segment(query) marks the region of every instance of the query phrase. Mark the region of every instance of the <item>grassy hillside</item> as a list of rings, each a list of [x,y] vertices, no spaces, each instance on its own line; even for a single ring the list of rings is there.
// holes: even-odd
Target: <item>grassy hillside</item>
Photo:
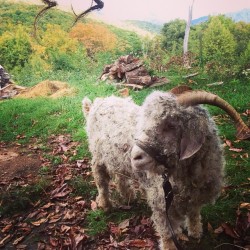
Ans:
[[[162,25],[156,24],[150,22],[137,20],[126,20],[125,22],[129,24],[131,24],[141,29],[145,30],[154,34],[160,34],[162,27]]]
[[[81,101],[85,95],[92,99],[113,95],[119,95],[119,90],[113,85],[99,80],[104,65],[114,62],[120,55],[130,53],[142,56],[141,40],[135,33],[98,23],[88,20],[90,34],[95,34],[92,28],[104,31],[108,38],[112,37],[116,43],[115,47],[106,46],[105,39],[93,36],[85,40],[85,33],[81,33],[81,26],[77,27],[73,36],[70,29],[74,17],[70,14],[57,10],[51,10],[40,20],[38,33],[40,38],[38,42],[31,36],[34,17],[41,7],[31,5],[11,4],[5,1],[0,1],[0,43],[9,63],[8,70],[19,85],[32,86],[47,79],[66,82],[75,89],[75,94],[54,99],[46,97],[20,99],[16,98],[0,101],[0,149],[17,150],[20,155],[34,155],[42,161],[34,178],[25,175],[20,178],[14,177],[7,182],[0,181],[0,247],[13,248],[16,241],[35,249],[47,245],[48,249],[59,247],[61,243],[66,244],[73,239],[80,240],[87,249],[97,249],[96,244],[108,247],[112,239],[118,242],[122,241],[129,235],[125,229],[119,233],[114,229],[120,222],[129,223],[133,232],[128,236],[140,242],[150,238],[155,244],[154,249],[156,249],[156,237],[150,222],[145,222],[151,210],[145,205],[145,201],[139,200],[130,207],[126,205],[123,210],[118,209],[109,214],[95,207],[96,190],[90,168],[91,156],[89,152],[84,120],[81,108]],[[218,108],[207,106],[217,124],[221,139],[225,144],[226,167],[225,172],[225,188],[221,196],[215,204],[206,206],[202,212],[204,227],[204,235],[199,242],[191,240],[185,243],[188,249],[199,249],[208,250],[223,244],[219,249],[233,249],[234,239],[226,234],[215,234],[214,230],[227,221],[235,226],[236,214],[240,204],[249,202],[249,189],[250,163],[249,159],[250,145],[248,141],[236,141],[234,127],[228,116]],[[248,79],[241,81],[232,79],[220,85],[207,86],[211,82],[206,74],[199,74],[191,79],[182,77],[193,72],[198,68],[186,69],[176,67],[176,70],[157,72],[149,69],[152,74],[158,74],[170,78],[170,83],[160,87],[146,88],[141,91],[130,90],[130,95],[136,103],[141,104],[147,95],[156,90],[167,91],[177,85],[186,84],[195,89],[201,89],[213,92],[231,103],[242,116],[245,122],[249,125],[250,94],[250,83]],[[241,236],[237,243],[243,245],[245,236]],[[160,60],[158,54],[153,54],[153,61]],[[241,209],[242,214],[246,217],[247,209]],[[17,59],[23,64],[13,66]],[[153,52],[163,52],[155,46]],[[93,42],[98,50],[92,49]],[[2,65],[3,54],[1,54],[0,63]],[[81,233],[81,238],[75,237]],[[136,249],[143,249],[137,245]]]

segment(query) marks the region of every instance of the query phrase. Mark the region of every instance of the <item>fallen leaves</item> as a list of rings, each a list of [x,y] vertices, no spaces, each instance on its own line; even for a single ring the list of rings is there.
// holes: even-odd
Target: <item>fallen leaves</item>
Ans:
[[[230,151],[238,152],[242,152],[244,150],[242,148],[238,148],[234,147],[232,141],[231,141],[227,139],[225,139],[224,144],[225,148],[227,146],[228,147]]]
[[[232,238],[234,242],[234,244],[244,247],[250,245],[250,210],[249,203],[243,203],[241,204],[240,204],[239,208],[236,212],[236,221],[234,226],[227,222],[224,222],[217,228],[214,231],[215,234],[219,235],[223,233],[228,236]],[[240,209],[241,208],[247,208],[248,210],[247,214],[243,213]]]
[[[39,231],[42,235],[42,241],[37,243],[37,249],[81,249],[83,244],[88,238],[83,227],[79,225],[85,220],[87,211],[91,209],[90,202],[85,201],[81,196],[74,197],[70,195],[74,188],[68,183],[72,180],[73,176],[89,176],[89,164],[87,158],[79,161],[69,161],[72,156],[76,153],[78,143],[72,141],[68,135],[52,136],[49,143],[52,147],[51,157],[44,158],[41,156],[42,167],[46,167],[51,168],[52,164],[50,159],[54,156],[60,157],[62,163],[54,168],[51,173],[51,184],[49,189],[44,191],[45,196],[35,203],[31,203],[33,207],[20,215],[18,214],[6,219],[0,217],[0,247],[6,248],[15,246],[16,249],[27,249],[27,235]],[[33,177],[28,175],[17,180],[18,185],[24,187],[35,181]],[[13,184],[7,182],[2,184],[7,188]],[[36,146],[30,146],[31,149],[38,150]]]
[[[87,213],[98,209],[96,201],[92,197],[88,199],[80,193],[75,197],[71,195],[75,190],[71,183],[74,177],[87,178],[89,184],[94,186],[94,182],[89,177],[91,176],[90,165],[88,159],[72,161],[72,157],[77,151],[78,144],[72,141],[68,135],[61,136],[52,136],[50,139],[50,145],[52,149],[50,153],[51,158],[54,156],[61,158],[60,164],[57,164],[51,171],[51,184],[49,189],[44,190],[44,196],[39,201],[32,203],[32,208],[24,213],[15,215],[11,218],[0,218],[0,247],[6,248],[10,247],[18,249],[27,249],[29,240],[27,236],[39,231],[39,240],[36,244],[36,249],[95,249],[99,250],[122,249],[156,249],[158,237],[154,230],[152,221],[148,217],[136,216],[124,220],[119,223],[109,221],[106,231],[101,235],[96,236],[94,240],[88,235],[88,231],[84,228]],[[226,234],[239,245],[245,245],[249,244],[249,229],[250,217],[249,213],[250,205],[248,202],[243,202],[239,205],[239,209],[248,210],[248,214],[237,214],[237,220],[234,226],[224,221],[215,231],[209,223],[208,227],[208,231],[217,235]],[[248,158],[248,153],[236,146],[236,142],[225,140],[225,145],[230,151],[234,152],[244,160]],[[227,189],[249,187],[248,178],[245,183],[241,183],[237,185],[229,185],[223,189]],[[18,180],[18,182],[21,186],[25,186],[31,183],[31,177],[27,176]],[[42,166],[52,168],[50,157],[41,157]],[[131,206],[120,206],[121,210],[131,211]],[[31,149],[36,151],[41,147],[36,145],[30,146]],[[184,235],[179,239],[187,242],[188,238]],[[8,187],[9,183],[0,183]]]
[[[250,203],[241,203],[239,207],[242,209],[245,208],[249,210],[250,212]],[[249,217],[249,219],[250,219],[250,218]],[[250,222],[250,221],[249,220],[249,222]]]
[[[99,245],[104,245],[107,247],[103,249],[111,249],[114,247],[120,249],[126,249],[130,248],[141,249],[155,249],[157,242],[157,237],[153,228],[153,223],[149,218],[145,217],[137,216],[125,220],[119,223],[118,225],[114,223],[110,222],[108,228],[109,226],[109,240],[101,241]]]

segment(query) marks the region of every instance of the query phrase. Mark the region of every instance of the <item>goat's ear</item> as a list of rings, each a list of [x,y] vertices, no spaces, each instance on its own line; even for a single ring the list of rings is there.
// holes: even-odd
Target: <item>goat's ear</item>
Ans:
[[[85,117],[87,117],[89,113],[92,103],[89,98],[85,97],[82,101],[82,110]]]
[[[202,124],[196,124],[196,126],[192,126],[194,125],[193,120],[191,123],[190,121],[187,127],[188,128],[185,132],[184,131],[181,139],[180,148],[180,160],[184,160],[189,158],[199,151],[203,144],[205,140],[205,135],[204,131],[202,131]],[[197,125],[201,125],[201,126],[197,126]],[[196,127],[196,129],[193,128]]]

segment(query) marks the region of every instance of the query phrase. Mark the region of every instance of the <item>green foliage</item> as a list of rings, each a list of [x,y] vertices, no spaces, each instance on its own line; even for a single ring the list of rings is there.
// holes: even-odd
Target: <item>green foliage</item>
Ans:
[[[147,69],[148,67],[149,69],[157,72],[161,72],[165,70],[165,66],[169,59],[169,55],[166,50],[162,47],[162,36],[156,36],[154,39],[144,38],[142,46],[142,51],[144,60],[147,65]]]
[[[97,194],[97,190],[95,186],[92,185],[90,181],[91,181],[89,177],[89,179],[83,179],[82,176],[78,176],[74,178],[70,181],[70,184],[74,189],[75,190],[74,195],[82,196],[86,199],[90,200],[94,200]]]
[[[29,37],[29,36],[24,26],[19,25],[15,28],[15,32],[11,31],[8,31],[4,32],[0,38],[0,46],[1,64],[2,64],[9,70],[10,70],[23,67],[28,61],[31,55],[32,51],[31,43]]]
[[[141,52],[142,43],[142,39],[134,32],[129,31],[125,30],[112,26],[108,26],[113,33],[116,34],[116,35],[118,39],[118,44],[116,50],[115,48],[115,53],[117,56],[126,54],[130,54],[139,55],[137,54]]]
[[[211,80],[227,80],[232,78],[236,79],[237,78],[247,77],[247,70],[249,67],[249,51],[248,47],[250,32],[250,24],[242,22],[236,23],[230,18],[222,15],[210,17],[208,21],[195,26],[191,26],[189,40],[189,52],[191,52],[192,57],[191,66],[194,67],[201,66],[196,70],[203,71],[208,75]],[[170,57],[168,64],[176,70],[183,68],[179,63],[182,60],[176,60],[182,53],[182,49],[185,26],[185,21],[175,20],[164,25],[162,30],[163,40],[163,47],[169,51],[173,57]]]
[[[238,22],[237,24],[236,22],[232,30],[232,33],[236,42],[236,56],[240,56],[246,52],[249,42],[250,32],[250,23]]]
[[[186,23],[184,20],[176,19],[175,20],[165,23],[162,29],[163,41],[163,47],[172,55],[179,55],[182,53],[183,43],[185,33],[185,29]]]
[[[203,37],[203,51],[204,59],[206,63],[206,69],[208,73],[212,79],[218,79],[222,80],[223,79],[232,77],[235,73],[235,69],[234,65],[235,59],[235,54],[236,44],[233,36],[228,28],[221,21],[221,17],[212,17],[207,29]]]
[[[213,17],[210,22],[206,31],[203,37],[203,45],[204,57],[207,62],[216,61],[219,63],[226,64],[231,64],[234,59],[235,51],[236,44],[233,36],[230,32],[228,28],[223,25],[219,18],[220,17]]]
[[[95,57],[100,57],[100,55],[94,55],[88,51],[88,47],[81,43],[77,39],[70,36],[70,28],[74,19],[73,15],[54,9],[49,10],[39,21],[37,30],[38,42],[29,34],[33,34],[33,26],[34,18],[42,7],[20,4],[14,4],[1,1],[0,10],[0,18],[5,21],[0,23],[0,43],[1,63],[10,73],[14,74],[15,80],[22,80],[27,86],[26,80],[45,77],[50,75],[51,71],[64,70],[70,71],[74,70],[91,69],[92,65],[91,60],[95,60]],[[106,42],[110,54],[115,58],[123,54],[131,53],[136,54],[141,48],[141,43],[140,39],[135,33],[123,30],[87,19],[85,21],[86,27],[98,27],[100,36],[98,36],[91,46],[98,47],[102,42]],[[101,30],[105,30],[109,37],[119,41],[107,40]],[[93,28],[87,36],[93,37],[98,30]],[[105,53],[105,48],[100,50],[101,53]],[[30,72],[28,78],[26,73],[28,69]],[[87,39],[88,44],[93,40]],[[18,29],[16,33],[16,25]]]
[[[93,211],[90,211],[87,215],[86,224],[88,225],[89,231],[88,230],[89,235],[94,236],[98,234],[102,233],[107,229],[108,217],[103,210],[97,210]]]
[[[137,20],[129,20],[125,21],[127,24],[132,25],[146,31],[156,34],[160,34],[162,27],[162,25],[156,24],[150,22]]]

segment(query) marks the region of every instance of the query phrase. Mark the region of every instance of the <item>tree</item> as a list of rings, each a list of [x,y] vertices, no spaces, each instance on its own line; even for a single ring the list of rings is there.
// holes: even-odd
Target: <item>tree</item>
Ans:
[[[230,32],[228,28],[221,23],[220,17],[216,16],[217,17],[212,17],[208,26],[208,27],[204,33],[203,40],[203,52],[204,58],[207,64],[206,65],[207,72],[209,73],[212,78],[221,79],[231,77],[235,72],[235,52],[236,44],[233,36]]]
[[[84,45],[87,50],[89,56],[90,56],[95,53],[101,51],[110,51],[115,48],[117,42],[117,38],[116,37],[109,29],[104,27],[103,25],[96,23],[89,23],[81,24],[83,23],[78,23],[77,25],[73,27],[71,32],[70,33],[71,38],[75,38],[84,44]]]
[[[175,20],[165,23],[162,29],[163,41],[163,46],[170,54],[175,55],[181,55],[182,53],[183,43],[185,31],[185,27],[186,23],[184,20],[176,19]]]
[[[246,48],[247,49],[249,41],[250,33],[250,23],[240,22],[236,22],[238,23],[235,23],[231,31],[233,35],[236,42],[236,55],[239,56],[240,56],[245,53]]]
[[[188,57],[188,44],[190,28],[192,19],[192,15],[194,0],[193,1],[191,6],[189,6],[189,10],[188,19],[186,25],[184,40],[183,45],[183,54],[184,66],[188,68],[189,66],[190,68],[190,63]]]
[[[231,64],[234,59],[236,44],[233,36],[230,32],[228,28],[223,25],[219,18],[220,17],[212,17],[207,29],[204,34],[203,39],[203,46],[204,56],[206,61],[215,61],[219,62],[223,64]]]

